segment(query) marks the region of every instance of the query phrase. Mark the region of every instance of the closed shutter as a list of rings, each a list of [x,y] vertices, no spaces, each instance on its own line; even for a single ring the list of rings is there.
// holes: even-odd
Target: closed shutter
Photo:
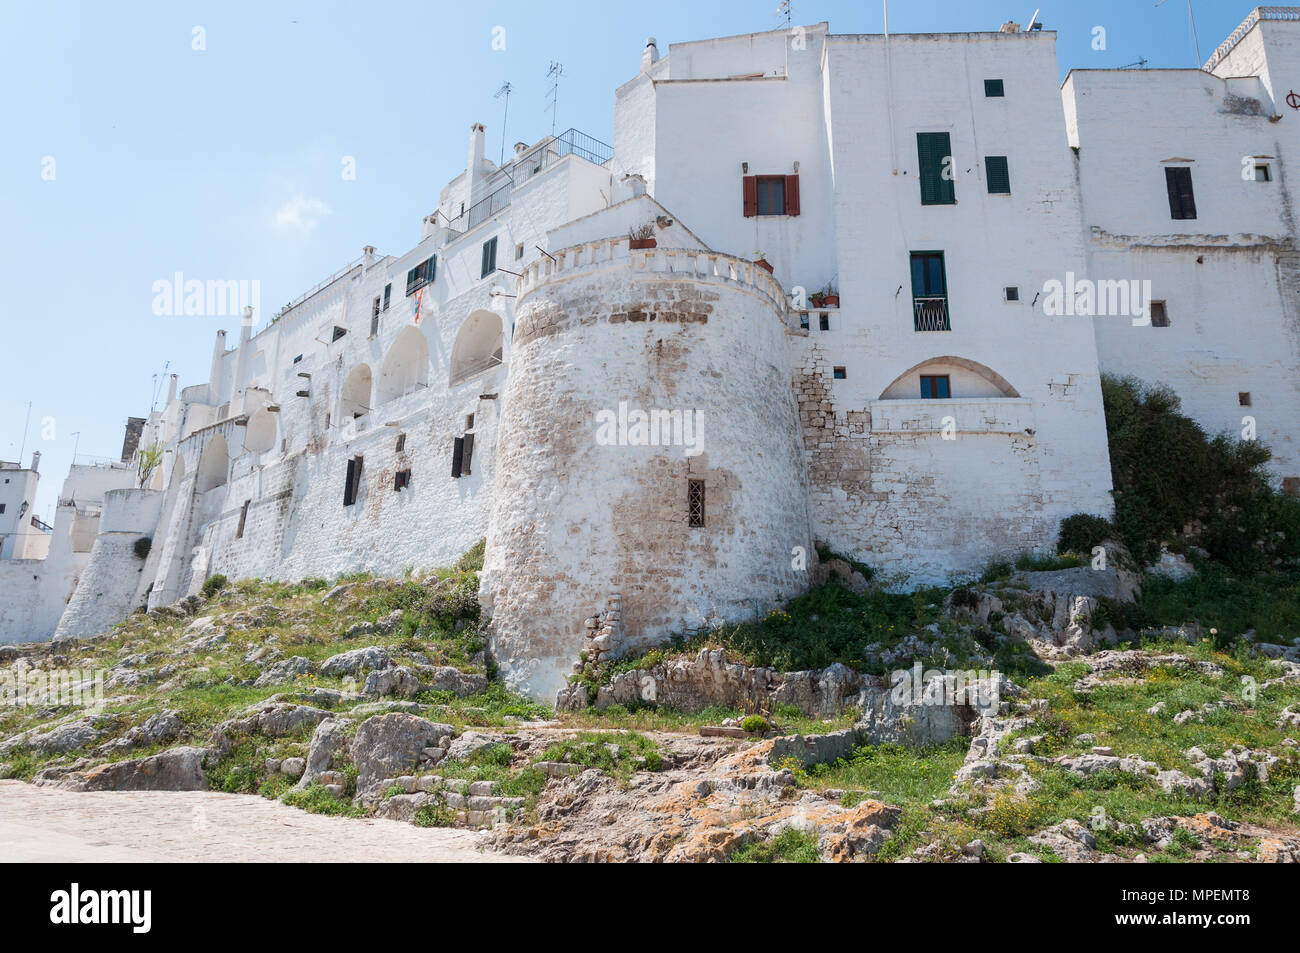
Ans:
[[[1165,168],[1171,217],[1178,220],[1197,219],[1192,183],[1191,169],[1184,167],[1169,167]]]
[[[743,176],[743,216],[748,217],[753,217],[757,215],[758,208],[757,189],[757,176]]]
[[[357,481],[359,477],[359,461],[355,458],[351,458],[347,462],[344,497],[344,506],[350,506],[355,502]]]
[[[799,177],[797,174],[785,176],[785,215],[796,216],[800,214],[800,192]]]
[[[389,309],[391,296],[391,283],[385,285],[383,296],[383,310],[386,311]]]
[[[417,268],[413,268],[408,271],[406,282],[406,294],[409,296],[415,289],[415,283],[419,269],[417,265]]]
[[[462,475],[470,475],[472,458],[474,443],[474,433],[466,433],[463,438],[463,447],[460,470]]]
[[[428,259],[427,268],[427,281],[430,285],[433,283],[436,275],[437,257],[436,255]]]
[[[1010,189],[1008,160],[1006,156],[987,156],[985,161],[988,192],[992,194],[1010,194]]]
[[[454,443],[451,475],[454,478],[459,478],[461,474],[461,466],[464,448],[464,439],[461,437],[456,437]]]
[[[955,185],[953,179],[944,177],[945,159],[951,169],[951,149],[949,132],[941,133],[918,133],[917,137],[920,174],[921,200],[923,205],[944,204],[955,204]]]
[[[496,267],[496,258],[497,240],[495,237],[483,244],[482,255],[482,262],[481,277],[485,277],[495,271]]]

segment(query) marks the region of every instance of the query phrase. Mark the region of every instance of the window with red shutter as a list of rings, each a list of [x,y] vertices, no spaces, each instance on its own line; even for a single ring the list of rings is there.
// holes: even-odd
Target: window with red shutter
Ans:
[[[800,198],[799,175],[785,175],[785,215],[796,216],[800,214]]]
[[[757,176],[745,175],[743,179],[743,216],[752,217],[757,215],[758,210],[757,187]]]

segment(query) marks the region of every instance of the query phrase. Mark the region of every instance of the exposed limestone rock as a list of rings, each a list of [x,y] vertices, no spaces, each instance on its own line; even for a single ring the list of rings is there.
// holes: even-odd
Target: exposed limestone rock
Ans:
[[[72,771],[57,777],[42,778],[39,773],[34,783],[50,783],[58,787],[81,791],[190,791],[207,790],[208,786],[203,764],[210,751],[199,747],[181,747],[166,750],[152,756],[101,765],[82,772]]]
[[[295,656],[290,658],[277,661],[264,671],[254,682],[254,687],[260,687],[293,681],[297,677],[310,673],[314,667],[312,662],[307,657]]]
[[[320,722],[317,726],[311,740],[303,771],[297,787],[304,788],[317,781],[323,772],[329,771],[335,758],[343,756],[347,749],[347,739],[344,729],[345,723],[338,719],[330,718]]]
[[[420,761],[423,748],[438,747],[440,741],[453,735],[455,730],[449,725],[435,723],[419,717],[402,713],[389,713],[370,718],[359,727],[351,745],[353,762],[358,771],[357,784],[358,795],[364,798],[374,794],[374,788],[385,778],[400,774],[403,769],[414,769]]]
[[[369,646],[341,653],[328,658],[320,667],[320,675],[336,677],[350,675],[358,675],[365,671],[382,670],[392,667],[393,661],[387,649],[379,646]]]

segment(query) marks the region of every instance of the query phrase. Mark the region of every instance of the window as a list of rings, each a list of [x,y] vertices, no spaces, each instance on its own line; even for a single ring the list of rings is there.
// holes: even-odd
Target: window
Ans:
[[[991,98],[1004,97],[1004,84],[1002,79],[984,79],[984,88],[985,96]]]
[[[410,296],[418,290],[433,282],[436,274],[436,254],[407,272],[406,295]]]
[[[466,422],[465,429],[468,431],[473,429],[475,420],[475,414],[471,413],[466,415]]]
[[[247,516],[251,501],[247,499],[242,506],[236,534],[236,538],[243,538],[245,529]]]
[[[800,312],[800,328],[804,330],[810,330],[809,314],[806,312]]]
[[[455,438],[453,447],[452,478],[471,475],[471,463],[474,441],[474,433],[467,433],[463,436]]]
[[[304,355],[300,354],[294,357],[292,364],[296,364],[302,361]]]
[[[705,527],[705,480],[690,479],[688,483],[688,526],[693,527]]]
[[[1255,163],[1254,168],[1254,180],[1258,182],[1267,182],[1271,181],[1271,174],[1269,165],[1266,163]]]
[[[1007,302],[1018,302],[1020,299],[1018,286],[1006,286],[1004,289],[1004,300]]]
[[[383,303],[382,310],[387,311],[390,305],[391,291],[391,283],[385,285],[383,296]]]
[[[1010,187],[1008,161],[1006,156],[986,156],[985,162],[988,193],[993,194],[1010,194]]]
[[[337,341],[348,333],[346,328],[334,325],[332,334],[331,343]]]
[[[482,264],[481,277],[486,277],[496,270],[497,237],[493,237],[482,245]]]
[[[1171,218],[1175,220],[1191,220],[1197,218],[1190,167],[1166,167],[1165,171]]]
[[[953,181],[950,136],[947,132],[935,133],[917,133],[921,199],[923,205],[955,204],[955,186]]]
[[[950,384],[949,375],[921,375],[920,380],[921,399],[948,399],[950,395]]]
[[[379,325],[379,319],[381,311],[381,298],[376,296],[372,303],[372,313],[370,329],[370,336],[373,337],[377,336]]]
[[[912,287],[914,303],[914,327],[916,331],[945,331],[950,330],[946,285],[945,255],[941,252],[913,252],[910,257]]]
[[[359,490],[363,464],[363,457],[358,456],[348,460],[347,465],[344,494],[344,506],[351,506],[356,502]]]
[[[1169,320],[1167,314],[1166,305],[1165,301],[1151,301],[1149,305],[1149,313],[1151,326],[1163,328],[1169,327]]]
[[[408,468],[397,471],[395,475],[394,487],[394,491],[398,492],[410,486],[411,476],[412,471]]]
[[[1247,407],[1251,406],[1251,396],[1250,392],[1238,392],[1239,405],[1242,406]]]
[[[828,313],[822,312],[819,315],[819,329],[822,331],[830,331],[830,326],[829,317]]]
[[[5,512],[6,504],[0,504],[0,514],[3,514]],[[5,481],[8,482],[8,480]]]
[[[745,175],[742,180],[743,190],[743,213],[744,217],[765,216],[795,216],[800,214],[800,196],[799,175]]]
[[[833,379],[840,380],[846,379],[846,368],[842,366],[835,366],[833,369]]]
[[[517,244],[515,249],[516,253],[516,260],[520,260],[524,257],[525,247],[523,243]]]
[[[406,433],[399,433],[396,442],[395,452],[400,453],[405,450],[406,437]]]

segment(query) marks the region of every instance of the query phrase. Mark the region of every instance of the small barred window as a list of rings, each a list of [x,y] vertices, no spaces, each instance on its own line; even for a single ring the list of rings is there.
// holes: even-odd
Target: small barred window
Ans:
[[[689,526],[694,527],[705,527],[705,482],[701,480],[688,480],[688,510]]]

